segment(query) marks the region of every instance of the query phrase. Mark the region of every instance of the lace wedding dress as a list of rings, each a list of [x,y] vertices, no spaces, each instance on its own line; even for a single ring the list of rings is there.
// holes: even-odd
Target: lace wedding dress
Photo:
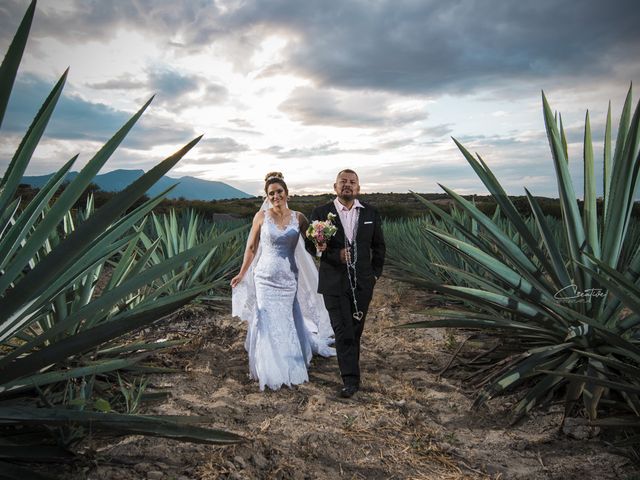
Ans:
[[[303,248],[296,213],[292,211],[289,223],[280,229],[267,209],[260,234],[260,248],[252,266],[233,293],[233,314],[249,322],[245,347],[248,353],[251,378],[259,381],[260,390],[264,390],[265,386],[275,390],[284,385],[300,384],[308,380],[307,368],[314,352],[324,356],[335,356],[335,349],[330,347],[332,332],[327,312],[321,298],[317,293],[317,271],[310,256]]]

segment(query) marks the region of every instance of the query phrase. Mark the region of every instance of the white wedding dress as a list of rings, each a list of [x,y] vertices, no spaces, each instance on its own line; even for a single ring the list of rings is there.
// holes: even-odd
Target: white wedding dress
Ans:
[[[267,209],[260,234],[260,247],[252,265],[240,284],[234,288],[232,314],[248,322],[248,331],[245,345],[249,358],[250,378],[259,381],[260,390],[264,390],[265,386],[275,390],[284,385],[290,386],[308,381],[307,369],[313,353],[325,356],[335,356],[335,349],[328,346],[333,342],[330,321],[321,296],[317,294],[317,270],[311,256],[304,249],[296,213],[292,211],[289,223],[282,230],[272,219],[271,212]]]

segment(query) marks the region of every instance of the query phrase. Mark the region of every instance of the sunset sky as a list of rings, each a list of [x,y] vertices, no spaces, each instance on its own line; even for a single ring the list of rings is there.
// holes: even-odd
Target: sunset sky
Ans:
[[[589,108],[599,164],[606,111],[610,99],[615,127],[630,83],[640,81],[640,3],[636,0],[538,0],[531,2],[504,0],[447,1],[425,0],[203,0],[185,1],[131,0],[96,1],[39,0],[29,41],[0,136],[0,172],[5,169],[28,124],[59,76],[70,66],[65,92],[27,174],[50,174],[76,153],[81,153],[75,171],[154,93],[154,102],[103,170],[149,168],[201,133],[205,138],[169,174],[222,181],[251,194],[259,194],[265,172],[282,171],[293,194],[329,192],[338,170],[351,167],[359,173],[363,192],[439,192],[438,182],[464,194],[486,192],[450,138],[454,137],[484,158],[510,194],[522,194],[525,186],[537,195],[558,196],[542,117],[541,90],[563,118],[570,144],[570,161],[576,185],[581,192],[582,138],[585,112]],[[0,0],[0,48],[5,52],[29,2],[25,0]]]

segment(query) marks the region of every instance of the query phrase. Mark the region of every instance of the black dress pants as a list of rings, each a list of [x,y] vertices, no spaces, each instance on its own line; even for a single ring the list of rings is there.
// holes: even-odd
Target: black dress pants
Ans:
[[[368,289],[363,291],[356,291],[356,297],[359,310],[363,312],[363,316],[360,321],[353,318],[355,310],[351,292],[346,292],[341,295],[323,295],[325,305],[327,309],[335,336],[335,345],[340,373],[345,386],[360,386],[360,370],[359,366],[360,350],[360,342],[368,309],[372,296],[372,290]]]

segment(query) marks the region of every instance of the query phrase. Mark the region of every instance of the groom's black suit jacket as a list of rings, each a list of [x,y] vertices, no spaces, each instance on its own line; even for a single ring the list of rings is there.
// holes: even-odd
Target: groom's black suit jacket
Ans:
[[[356,236],[357,254],[356,272],[358,289],[372,291],[377,278],[382,274],[386,248],[384,241],[380,216],[376,208],[365,202],[359,202],[365,207],[360,209]],[[345,232],[333,201],[325,205],[315,208],[311,214],[310,221],[318,220],[325,221],[329,213],[336,215],[334,222],[338,230],[334,236],[329,240],[327,250],[322,254],[319,271],[319,278],[318,293],[330,295],[342,295],[350,290],[346,267],[340,260],[340,250],[345,247]],[[305,244],[308,251],[314,255],[316,252],[315,245],[307,238]]]

